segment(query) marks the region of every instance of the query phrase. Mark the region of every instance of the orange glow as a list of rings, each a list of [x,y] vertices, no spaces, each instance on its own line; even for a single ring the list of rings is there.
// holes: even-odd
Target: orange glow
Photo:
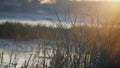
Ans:
[[[120,2],[120,0],[70,0],[73,1],[103,1],[114,2]]]
[[[120,2],[120,0],[111,0],[109,1],[116,2]]]

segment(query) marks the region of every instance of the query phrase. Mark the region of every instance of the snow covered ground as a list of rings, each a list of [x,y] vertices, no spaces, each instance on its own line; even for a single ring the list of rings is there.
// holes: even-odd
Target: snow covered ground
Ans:
[[[54,44],[58,41],[43,40],[39,40],[27,41],[17,41],[2,39],[0,39],[0,61],[1,59],[2,61],[2,63],[0,63],[2,66],[6,66],[10,64],[10,63],[13,64],[17,63],[17,68],[19,68],[26,62],[24,61],[28,61],[29,57],[32,55],[30,62],[30,66],[32,64],[37,64],[38,60],[38,58],[41,58],[41,62],[39,62],[42,66],[43,58],[46,54],[46,58],[49,58],[45,60],[47,65],[49,65],[50,60],[49,57],[52,57],[52,50],[56,48],[55,47],[50,45],[56,45]],[[2,56],[3,56],[3,60],[2,60]],[[50,43],[49,45],[47,44]]]

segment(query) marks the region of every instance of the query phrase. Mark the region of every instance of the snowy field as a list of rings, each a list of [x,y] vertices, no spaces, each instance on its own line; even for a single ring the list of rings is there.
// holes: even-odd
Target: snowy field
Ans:
[[[45,56],[46,60],[45,58],[46,65],[49,65],[50,59],[51,56],[52,58],[52,53],[53,49],[54,49],[56,48],[52,45],[56,45],[54,44],[59,42],[55,41],[52,41],[48,40],[44,41],[46,40],[41,40],[25,41],[19,41],[7,40],[1,39],[0,42],[0,53],[1,67],[7,66],[5,67],[10,66],[12,68],[13,68],[12,65],[17,64],[16,67],[19,68],[26,62],[29,60],[30,57],[31,59],[29,63],[29,65],[33,65],[32,64],[34,65],[38,63],[42,65],[43,59]],[[39,61],[38,59],[39,57]]]

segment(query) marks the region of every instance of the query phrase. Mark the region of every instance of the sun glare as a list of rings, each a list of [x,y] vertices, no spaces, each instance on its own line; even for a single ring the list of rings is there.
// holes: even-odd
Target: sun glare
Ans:
[[[120,0],[111,0],[109,1],[116,2],[120,2]]]
[[[70,0],[73,1],[103,1],[114,2],[120,2],[120,0]]]

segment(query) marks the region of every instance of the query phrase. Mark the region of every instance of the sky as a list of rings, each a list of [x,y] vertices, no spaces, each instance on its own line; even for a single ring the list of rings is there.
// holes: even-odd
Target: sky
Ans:
[[[105,2],[103,1],[112,2],[120,2],[120,0],[69,0],[72,1],[100,1]],[[41,4],[48,3],[55,3],[57,1],[55,0],[41,0]]]
[[[41,4],[48,3],[55,3],[55,0],[41,0],[40,4],[41,2]]]
[[[94,3],[90,2],[86,2],[86,4],[82,2],[75,2],[74,5],[72,4],[73,6],[66,7],[66,5],[60,4],[56,5],[58,4],[53,4],[52,6],[56,6],[57,9],[56,10],[62,14],[63,13],[65,12],[61,10],[61,5],[63,8],[63,5],[66,11],[66,13],[68,9],[65,8],[70,8],[71,14],[76,14],[80,16],[81,14],[81,16],[84,15],[89,15],[96,16],[94,15],[99,14],[100,11],[98,12],[95,11],[100,10],[101,10],[101,16],[102,14],[107,15],[105,14],[110,15],[114,15],[114,16],[119,14],[120,16],[120,9],[119,11],[120,7],[120,0],[82,0],[83,1],[112,1],[109,3],[104,2],[106,3],[101,2],[103,3],[96,2],[98,3],[94,2],[96,3],[92,2]],[[13,15],[13,19],[15,16],[15,20],[17,17],[19,18],[23,18],[24,17],[28,18],[26,17],[30,15],[28,14],[26,14],[26,16],[23,14],[24,15],[19,14],[20,13],[24,13],[29,12],[32,13],[30,12],[35,13],[39,13],[37,12],[42,13],[44,13],[41,15],[45,14],[45,18],[43,15],[42,17],[44,18],[39,17],[42,19],[48,19],[55,20],[50,17],[52,16],[48,17],[50,16],[46,14],[52,14],[53,10],[51,12],[51,8],[49,6],[49,9],[47,4],[47,7],[45,4],[44,6],[42,5],[39,7],[38,8],[39,4],[38,6],[39,3],[35,4],[37,3],[35,2],[32,3],[34,4],[31,3],[27,5],[26,2],[24,7],[24,5],[23,6],[19,8],[20,7],[16,8],[16,7],[12,5],[13,6],[6,5],[7,3],[4,4],[3,2],[3,8],[1,5],[0,7],[1,11],[0,9],[1,14],[0,12],[2,18],[11,18],[12,15]],[[40,1],[41,1],[42,4],[46,3],[50,3],[55,2],[55,0],[39,0]],[[31,17],[27,17],[30,19],[32,18],[36,20],[36,17],[38,21],[39,16],[38,19],[36,15],[35,17],[33,16]],[[119,3],[110,3],[112,2],[119,2]],[[18,12],[18,14],[14,14],[10,14],[12,13],[16,13]],[[75,1],[81,1],[81,0],[73,0]],[[67,1],[65,0],[58,0],[61,1]],[[96,7],[98,8],[99,6],[99,9],[96,9]],[[6,13],[1,13],[3,12],[8,12]],[[21,2],[24,4],[24,0],[23,1],[23,2]],[[28,1],[31,2],[31,0]],[[36,1],[38,1],[36,0],[34,0]],[[72,1],[74,1],[72,0],[70,0]],[[70,3],[72,3],[71,1]],[[2,4],[1,2],[0,6],[1,4]],[[12,2],[11,4],[13,4]],[[32,4],[32,6],[30,5]],[[19,15],[17,16],[15,15]],[[19,16],[21,15],[21,17]],[[49,5],[50,6],[52,5]],[[39,11],[40,9],[40,12]]]

